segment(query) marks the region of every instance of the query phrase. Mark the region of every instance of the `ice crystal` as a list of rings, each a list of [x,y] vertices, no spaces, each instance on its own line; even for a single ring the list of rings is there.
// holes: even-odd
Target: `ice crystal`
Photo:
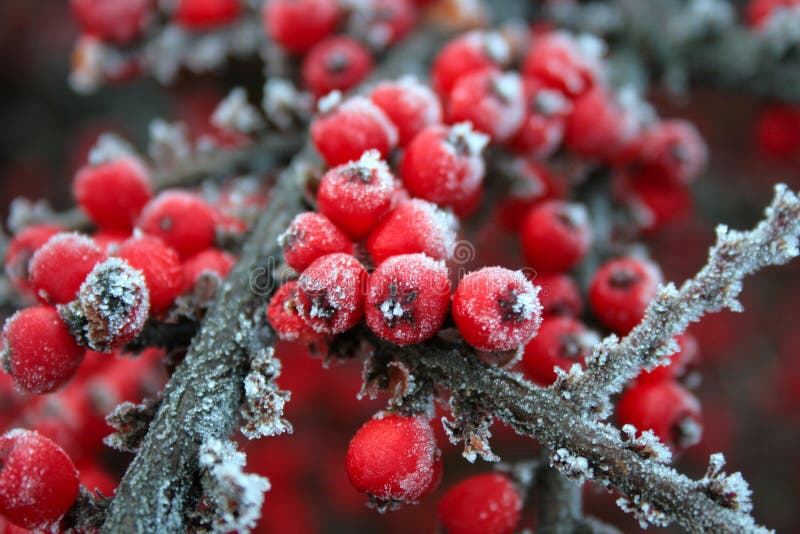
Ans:
[[[251,370],[245,378],[244,384],[246,403],[241,412],[246,423],[241,427],[241,432],[250,439],[292,432],[292,425],[284,417],[285,404],[290,400],[290,393],[279,389],[274,380],[280,375],[281,368],[280,361],[274,358],[274,349],[270,347],[254,357],[251,363]]]
[[[240,132],[246,134],[254,133],[264,126],[264,122],[257,108],[248,103],[246,91],[240,87],[236,87],[229,93],[227,97],[220,102],[212,115],[210,120],[213,125],[221,129]]]

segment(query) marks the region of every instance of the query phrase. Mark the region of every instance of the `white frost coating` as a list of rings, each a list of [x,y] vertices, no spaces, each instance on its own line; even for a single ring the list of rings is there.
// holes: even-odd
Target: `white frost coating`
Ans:
[[[511,50],[506,38],[498,32],[488,31],[490,32],[477,33],[477,35],[482,36],[484,49],[488,56],[494,61],[502,65],[505,65],[509,63],[511,58]]]
[[[245,403],[242,409],[242,416],[245,422],[239,430],[249,439],[253,439],[293,432],[292,424],[284,418],[284,411],[286,403],[290,400],[291,393],[279,389],[275,381],[281,371],[281,362],[274,357],[274,349],[271,347],[262,353],[256,355],[251,362],[251,370],[245,378],[244,382],[245,396]]]
[[[246,91],[240,87],[236,87],[220,102],[212,115],[210,120],[211,124],[224,130],[231,130],[241,132],[247,134],[255,132],[264,126],[264,122],[257,109],[248,103]]]
[[[310,94],[299,92],[291,81],[281,78],[270,78],[265,82],[261,106],[268,119],[282,129],[288,129],[293,123],[295,113],[309,113],[313,107]]]
[[[649,430],[643,432],[637,438],[637,430],[633,425],[627,424],[622,427],[623,439],[631,449],[635,450],[641,456],[647,458],[651,458],[660,463],[669,464],[672,459],[672,454],[670,449],[660,441],[653,431]]]
[[[698,482],[699,486],[704,487],[722,506],[746,513],[751,513],[753,508],[751,498],[753,493],[739,471],[729,475],[722,471],[725,464],[723,453],[715,453],[710,456],[708,469],[704,477]]]
[[[454,124],[450,129],[449,138],[458,140],[466,146],[470,155],[479,155],[488,144],[490,140],[489,136],[475,130],[471,122],[467,121]]]
[[[181,123],[170,123],[160,119],[156,119],[151,122],[149,128],[150,141],[148,147],[148,153],[155,163],[159,165],[168,166],[175,165],[189,160],[192,155],[192,150],[185,125]]]
[[[558,90],[550,89],[541,89],[536,94],[535,98],[536,109],[546,116],[562,113],[568,110],[571,105],[570,101]]]
[[[565,476],[575,480],[578,484],[582,484],[585,480],[594,478],[594,473],[585,457],[574,455],[564,448],[560,448],[550,454],[550,465],[556,468]]]
[[[90,165],[98,165],[115,160],[122,157],[135,155],[135,150],[128,142],[121,137],[113,133],[104,133],[99,136],[96,143],[89,152],[88,161]]]
[[[317,106],[319,113],[324,114],[330,113],[332,111],[342,103],[343,95],[341,91],[337,90],[333,90],[319,99]]]
[[[664,527],[669,524],[669,520],[665,514],[658,510],[650,503],[645,501],[638,495],[634,495],[631,499],[620,498],[615,502],[624,512],[633,514],[638,521],[642,529],[646,529],[650,525]]]
[[[387,136],[390,146],[397,145],[398,135],[397,128],[383,111],[370,100],[362,96],[354,96],[349,98],[340,105],[338,111],[349,113],[363,113],[369,115],[376,122],[380,124]]]
[[[271,488],[268,479],[258,475],[245,473],[241,470],[246,464],[245,454],[236,450],[236,445],[230,441],[223,441],[213,438],[208,440],[200,447],[198,460],[200,468],[204,470],[202,482],[205,498],[214,509],[212,528],[214,532],[230,532],[235,531],[245,533],[252,531],[260,517],[265,492]]]

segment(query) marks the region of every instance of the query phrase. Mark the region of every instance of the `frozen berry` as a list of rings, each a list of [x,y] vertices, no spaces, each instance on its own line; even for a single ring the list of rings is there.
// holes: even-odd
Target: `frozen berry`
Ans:
[[[509,145],[518,152],[540,159],[546,158],[553,154],[562,142],[566,125],[566,120],[572,108],[571,102],[558,90],[542,86],[540,82],[530,79],[524,79],[523,84],[525,113],[519,128],[514,134]]]
[[[207,275],[214,276],[221,280],[226,277],[235,263],[236,258],[227,252],[213,248],[209,248],[189,258],[183,263],[184,281],[184,292],[190,290],[198,281],[202,276]]]
[[[345,464],[347,474],[351,483],[355,488],[381,503],[415,502],[433,490],[439,483],[441,471],[441,454],[437,446],[432,428],[424,418],[393,415],[386,415],[367,422],[359,429],[350,441]]]
[[[314,212],[306,212],[296,215],[286,230],[278,238],[278,243],[282,247],[285,261],[291,267],[298,272],[302,272],[315,260],[323,256],[334,253],[342,253],[351,254],[353,250],[353,244],[346,234],[345,234],[325,216]]]
[[[472,31],[455,38],[445,45],[438,54],[432,66],[431,77],[434,89],[442,96],[449,95],[456,82],[463,76],[475,72],[487,69],[501,69],[509,63],[511,58],[511,51],[507,41],[499,33],[493,32]]]
[[[412,199],[401,204],[382,221],[368,237],[366,247],[376,265],[393,256],[404,254],[422,253],[436,260],[448,260],[455,244],[458,221],[453,215],[440,209],[434,204],[418,199]]]
[[[465,341],[479,350],[496,352],[511,350],[529,341],[536,333],[541,322],[541,306],[538,299],[539,288],[532,285],[520,271],[513,271],[500,267],[487,267],[469,274],[461,280],[453,297],[452,314],[457,327]]]
[[[448,490],[442,498],[438,506],[438,518],[448,534],[513,534],[519,522],[523,501],[522,495],[507,475],[496,473],[473,476],[462,481]]]
[[[558,201],[547,201],[532,208],[522,223],[521,234],[522,251],[529,266],[542,273],[548,273],[568,271],[580,263],[588,251],[591,243],[591,231],[586,210],[581,204]]]
[[[405,146],[421,131],[427,127],[441,123],[442,119],[442,110],[438,99],[429,88],[410,77],[405,77],[395,82],[381,82],[373,90],[370,97],[373,102],[382,109],[397,128],[399,137],[399,146]]]
[[[304,57],[302,67],[302,77],[305,87],[317,97],[325,95],[334,90],[346,91],[356,86],[369,74],[373,67],[372,56],[365,46],[353,39],[345,36],[333,36],[325,39],[314,45]]]
[[[292,52],[304,52],[333,32],[337,26],[340,14],[337,0],[268,0],[264,5],[262,13],[263,22],[268,35],[277,43],[284,48]]]
[[[355,326],[363,315],[364,295],[367,278],[367,271],[352,255],[337,253],[321,257],[313,262],[301,275],[298,281],[297,306],[301,317],[315,332],[327,334],[336,334],[341,333]]]
[[[179,0],[174,13],[174,19],[178,25],[188,29],[200,31],[213,29],[230,24],[238,17],[242,9],[239,0]]]
[[[532,281],[541,288],[539,298],[543,309],[542,313],[545,318],[549,316],[560,316],[579,317],[583,311],[583,303],[579,289],[575,281],[568,275],[559,273],[553,274],[537,274]]]
[[[554,367],[567,371],[575,364],[583,365],[586,357],[594,345],[599,341],[599,337],[588,329],[578,320],[568,317],[552,317],[544,320],[536,336],[526,345],[522,363],[526,375],[536,383],[544,386],[553,384],[557,377]]]
[[[105,258],[104,254],[91,238],[75,233],[62,233],[55,235],[32,256],[29,269],[31,285],[37,295],[43,302],[51,304],[64,304],[74,299],[82,283],[94,266]]]
[[[702,429],[700,403],[689,391],[673,381],[664,380],[662,381],[649,381],[637,383],[625,391],[619,399],[616,413],[620,425],[632,424],[639,432],[650,430],[665,444],[675,450],[683,449],[695,444],[700,440]]]
[[[642,172],[658,176],[665,181],[677,184],[687,184],[696,178],[705,165],[707,158],[707,151],[704,141],[694,126],[686,121],[672,120],[659,122],[641,132],[624,152],[620,164],[634,166]]]
[[[448,97],[447,109],[448,121],[452,123],[470,121],[476,129],[489,135],[497,142],[505,142],[518,130],[524,117],[525,107],[522,81],[517,73],[491,70],[483,70],[462,76],[454,85]]]
[[[177,190],[172,190],[160,194],[145,206],[138,226],[147,234],[158,237],[175,250],[183,259],[202,251],[212,246],[215,239],[215,231],[216,217],[215,210],[199,196],[188,192]]]
[[[682,377],[687,373],[687,369],[697,363],[699,356],[699,346],[697,341],[694,336],[688,333],[676,335],[674,339],[677,343],[679,348],[677,352],[668,357],[668,365],[660,365],[649,371],[643,371],[636,380],[640,381],[656,381],[663,380],[678,379]]]
[[[25,392],[37,394],[49,393],[60,387],[73,377],[84,356],[85,350],[77,344],[55,308],[47,306],[34,306],[19,311],[6,321],[3,331],[3,348],[1,357],[3,368],[12,376],[17,387]]]
[[[17,233],[11,241],[6,252],[5,263],[5,272],[14,287],[21,292],[27,292],[32,290],[29,279],[29,263],[34,253],[52,237],[62,231],[59,227],[47,224],[29,226]]]
[[[633,133],[631,122],[620,105],[603,88],[596,88],[575,100],[572,111],[567,120],[564,141],[567,147],[578,155],[585,158],[602,161],[610,161],[617,156]]]
[[[73,15],[84,33],[97,37],[101,40],[119,45],[125,45],[138,38],[144,31],[153,14],[153,0],[71,0],[70,5]]]
[[[267,317],[270,323],[275,330],[279,338],[288,341],[305,341],[317,336],[313,329],[300,317],[297,304],[297,281],[289,281],[281,286],[272,297],[267,308]]]
[[[535,40],[524,62],[523,73],[526,78],[530,78],[573,97],[583,95],[596,84],[600,70],[597,57],[602,50],[600,41],[589,37],[575,38],[565,32],[555,32],[538,36]]]
[[[403,183],[411,195],[431,201],[443,206],[452,207],[457,215],[465,215],[474,193],[479,189],[484,177],[485,165],[481,153],[489,140],[486,135],[473,131],[470,123],[461,123],[451,127],[433,126],[421,131],[409,144],[402,160],[401,171]]]
[[[392,210],[395,198],[395,179],[388,166],[381,158],[377,151],[371,150],[364,153],[358,161],[348,163],[329,170],[323,177],[317,192],[318,210],[353,239],[358,240],[365,238],[376,225]]]
[[[375,334],[384,339],[400,345],[418,343],[434,336],[442,326],[448,309],[451,290],[447,270],[442,262],[435,261],[423,254],[412,254],[394,256],[381,263],[370,276],[366,292],[365,311],[366,323]]]
[[[366,150],[377,149],[385,159],[397,142],[397,130],[383,111],[364,97],[354,97],[347,100],[327,114],[318,117],[313,121],[310,132],[313,143],[329,166],[333,166],[357,160]]]
[[[593,277],[589,291],[589,302],[596,317],[607,327],[618,334],[625,335],[640,322],[649,303],[656,294],[658,285],[661,281],[661,273],[655,265],[647,261],[633,258],[620,258],[609,261],[599,268]]]
[[[70,508],[78,497],[79,489],[78,473],[70,458],[58,445],[34,431],[14,429],[0,437],[0,513],[16,525],[32,530],[43,530],[52,525]]]
[[[158,238],[143,235],[133,237],[122,244],[116,254],[128,263],[127,264],[143,273],[149,291],[150,307],[153,313],[158,314],[165,312],[180,293],[184,285],[183,270],[177,253]]]
[[[100,164],[84,166],[77,174],[72,187],[73,193],[79,205],[96,225],[103,229],[121,232],[130,233],[142,209],[151,198],[152,192],[147,169],[136,159],[129,157],[123,157]]]

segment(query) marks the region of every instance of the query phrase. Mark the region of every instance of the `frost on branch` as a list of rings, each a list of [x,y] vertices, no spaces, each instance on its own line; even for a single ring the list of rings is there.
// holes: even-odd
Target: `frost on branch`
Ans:
[[[494,419],[490,413],[467,403],[451,399],[450,403],[453,420],[442,417],[442,424],[446,434],[453,445],[463,444],[464,449],[461,456],[473,464],[479,455],[484,461],[493,462],[501,460],[492,450],[489,441],[492,435],[490,429]]]
[[[586,480],[595,478],[594,472],[586,458],[572,453],[565,448],[559,448],[550,454],[550,465],[556,468],[566,477],[576,481],[579,485]]]
[[[704,477],[698,482],[698,486],[702,489],[713,499],[724,507],[745,513],[752,513],[751,490],[739,471],[729,475],[722,471],[725,464],[724,456],[720,453],[711,454],[708,469]]]
[[[104,444],[116,450],[127,452],[137,452],[161,403],[161,398],[157,399],[146,399],[139,405],[127,401],[120,404],[106,417],[106,422],[115,431],[103,439]]]
[[[198,509],[194,514],[194,519],[199,523],[197,531],[221,533],[235,532],[248,533],[254,528],[259,518],[264,498],[264,493],[270,489],[269,480],[258,475],[245,473],[241,470],[247,462],[244,453],[237,451],[235,442],[210,439],[199,448],[199,466],[202,472],[201,481],[203,492]]]
[[[666,515],[658,510],[650,503],[646,501],[639,495],[635,495],[630,498],[620,498],[615,502],[624,512],[633,514],[635,518],[639,521],[641,528],[645,529],[650,525],[661,527],[667,526],[670,522]]]
[[[670,449],[659,440],[652,430],[647,430],[637,437],[637,430],[633,425],[627,424],[622,427],[623,439],[627,447],[634,451],[641,457],[647,459],[652,459],[660,463],[669,464],[673,458]]]
[[[280,361],[274,358],[274,350],[271,346],[258,353],[252,360],[250,371],[244,380],[245,398],[245,404],[242,409],[242,415],[245,422],[240,430],[247,438],[252,439],[292,432],[292,424],[284,418],[284,408],[290,397],[290,393],[279,389],[274,380],[280,375],[281,367]]]
[[[221,129],[249,134],[257,131],[263,127],[264,123],[258,109],[248,103],[246,91],[242,87],[237,87],[232,90],[225,99],[221,101],[212,115],[210,120],[213,125]]]

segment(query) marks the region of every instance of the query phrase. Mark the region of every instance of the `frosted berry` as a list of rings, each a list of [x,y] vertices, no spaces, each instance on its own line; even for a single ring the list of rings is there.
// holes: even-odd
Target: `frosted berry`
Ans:
[[[59,227],[47,224],[29,226],[17,233],[11,241],[6,252],[5,263],[5,272],[14,287],[21,292],[27,292],[32,290],[29,280],[29,263],[34,253],[52,237],[62,231]]]
[[[487,69],[502,69],[511,61],[511,51],[508,43],[503,36],[495,32],[472,31],[455,38],[445,45],[438,54],[432,66],[431,77],[434,89],[442,96],[449,95],[457,81],[464,75]]]
[[[553,316],[560,316],[579,317],[583,311],[583,303],[579,289],[575,281],[568,275],[559,273],[553,274],[537,274],[532,281],[541,288],[539,295],[540,302],[543,308],[542,312],[544,317]]]
[[[213,248],[209,248],[189,258],[183,263],[184,281],[184,292],[191,289],[204,275],[209,275],[214,276],[221,280],[226,277],[235,263],[236,258],[227,252]]]
[[[699,358],[699,346],[697,341],[694,336],[688,333],[678,335],[674,338],[678,345],[679,350],[670,356],[668,365],[661,365],[656,367],[649,371],[643,371],[636,380],[640,381],[658,381],[663,380],[678,379],[682,377],[687,373],[687,369],[696,364]]]
[[[153,313],[160,314],[166,311],[184,287],[183,271],[178,254],[161,240],[155,237],[142,235],[133,237],[122,244],[116,254],[133,268],[139,270],[143,273],[150,297],[150,307]]]
[[[667,182],[678,184],[687,184],[694,180],[706,164],[707,156],[707,149],[703,140],[695,127],[688,121],[672,120],[660,122],[646,129],[636,137],[631,146],[624,151],[622,164],[635,166],[641,172],[657,176]]]
[[[600,69],[597,57],[601,51],[599,40],[588,38],[575,38],[565,32],[555,32],[538,36],[535,40],[523,64],[524,77],[533,79],[548,87],[556,89],[572,97],[580,96],[594,87],[598,80]]]
[[[510,146],[516,151],[542,160],[553,154],[562,142],[566,125],[566,120],[572,109],[571,101],[562,93],[558,90],[542,86],[540,82],[530,79],[524,79],[523,84],[525,113],[522,122],[510,141]]]
[[[438,506],[438,517],[447,534],[512,534],[518,525],[523,504],[523,498],[517,488],[507,475],[496,473],[473,476],[462,481],[448,490],[442,498]]]
[[[581,204],[558,201],[545,202],[535,206],[531,209],[523,222],[520,233],[523,254],[528,265],[539,272],[548,273],[568,271],[582,261],[591,244],[591,232],[587,211]]]
[[[366,237],[369,233],[394,207],[395,195],[395,179],[388,166],[381,158],[377,151],[371,150],[364,153],[358,161],[348,163],[329,170],[323,177],[317,192],[317,200],[318,210],[353,239],[360,240]]]
[[[69,329],[84,346],[99,352],[108,352],[123,345],[138,335],[142,330],[148,317],[150,305],[149,293],[144,276],[141,271],[134,269],[123,260],[118,258],[112,258],[98,264],[88,276],[82,285],[77,300],[61,308],[60,312]]]
[[[625,335],[642,320],[647,306],[656,294],[658,285],[661,281],[661,273],[655,265],[647,261],[633,258],[620,258],[609,261],[599,268],[593,277],[589,291],[589,301],[594,315],[607,327],[618,334]]]
[[[476,129],[489,135],[497,142],[505,142],[518,130],[524,117],[525,107],[522,81],[517,73],[492,70],[484,70],[461,76],[454,85],[448,97],[447,109],[448,122],[471,122]]]
[[[284,258],[287,264],[298,272],[302,272],[314,261],[323,256],[334,253],[342,253],[351,254],[353,250],[352,240],[325,216],[314,212],[305,212],[295,216],[286,231],[279,236],[278,241],[283,250]]]
[[[620,425],[631,424],[640,432],[651,430],[665,444],[675,450],[680,450],[695,444],[700,440],[702,429],[700,403],[689,391],[671,380],[638,382],[624,392],[618,402],[616,414]]]
[[[142,209],[151,198],[152,194],[148,171],[139,161],[131,157],[122,157],[101,164],[84,166],[77,174],[72,186],[73,194],[82,209],[96,225],[103,229],[130,233]]]
[[[416,18],[416,8],[412,0],[369,0],[364,8],[358,11],[351,22],[351,26],[358,26],[356,32],[363,35],[366,41],[372,46],[381,49],[397,42],[407,35],[413,28]]]
[[[567,371],[575,364],[583,365],[591,349],[599,340],[598,336],[589,330],[578,320],[568,317],[552,317],[544,320],[536,336],[526,345],[522,363],[526,375],[539,385],[550,385],[554,383],[557,377],[554,367]]]
[[[449,306],[451,289],[447,270],[442,262],[436,261],[422,254],[394,256],[381,263],[370,276],[366,291],[365,312],[366,323],[373,332],[381,338],[399,345],[418,343],[434,336],[442,326]]]
[[[272,297],[267,308],[267,317],[270,323],[275,330],[279,338],[288,341],[302,341],[311,339],[318,336],[313,329],[300,317],[297,304],[297,281],[289,281],[281,286]]]
[[[404,503],[417,501],[438,486],[441,473],[441,454],[436,444],[432,428],[424,418],[392,415],[367,421],[351,439],[347,453],[345,467],[349,480],[356,490],[365,493],[380,503]]]
[[[371,100],[383,111],[397,128],[400,146],[405,146],[421,131],[427,127],[441,123],[442,119],[442,110],[438,99],[429,88],[410,77],[405,77],[395,82],[381,82],[375,87],[370,95]]]
[[[615,100],[603,88],[595,88],[574,101],[572,111],[567,120],[564,141],[567,147],[581,157],[602,161],[609,161],[615,158],[623,148],[633,133],[631,123],[625,112]]]
[[[186,258],[202,251],[212,246],[215,240],[216,212],[210,205],[197,195],[185,191],[171,190],[160,194],[145,206],[138,225],[146,234],[158,237],[175,250],[182,258]]]
[[[314,45],[304,57],[302,67],[302,77],[305,87],[316,96],[320,97],[334,90],[346,91],[356,86],[369,74],[373,67],[372,56],[366,47],[354,39],[343,36],[333,36],[325,39]]]
[[[337,0],[269,0],[264,4],[262,15],[264,25],[269,37],[282,47],[292,52],[304,52],[333,32],[338,24],[340,14]]]
[[[153,15],[153,0],[70,0],[70,6],[74,17],[84,33],[94,36],[103,41],[121,45],[126,45],[141,36]]]
[[[376,265],[393,256],[404,254],[422,253],[436,260],[448,260],[455,244],[458,221],[453,215],[440,209],[434,204],[418,199],[413,199],[402,203],[385,218],[368,237],[366,247]]]
[[[366,98],[360,97],[353,97],[344,102],[329,113],[318,117],[313,121],[310,132],[313,143],[329,167],[357,160],[366,150],[377,149],[385,159],[397,142],[397,130],[383,111]]]
[[[28,393],[39,394],[48,393],[57,389],[73,377],[84,356],[85,350],[77,344],[55,308],[47,306],[34,306],[19,311],[6,321],[3,331],[3,340],[2,363],[4,369],[13,377],[17,388]]]
[[[636,175],[625,180],[625,189],[623,193],[631,206],[640,227],[648,232],[657,230],[675,221],[683,219],[691,213],[692,203],[691,191],[683,184],[666,181],[659,175],[648,174],[649,169],[640,169]]]
[[[367,278],[367,271],[352,255],[338,253],[324,256],[314,261],[301,275],[298,281],[297,306],[301,317],[315,332],[326,334],[336,334],[341,333],[355,326],[363,315],[364,295]]]
[[[78,473],[70,458],[57,444],[34,431],[14,429],[0,437],[0,513],[16,525],[28,529],[42,530],[53,524],[71,508],[79,493],[79,484]]]
[[[91,238],[75,233],[61,233],[55,235],[36,252],[31,259],[29,268],[31,285],[37,295],[43,302],[51,304],[64,304],[74,299],[82,283],[94,266],[105,258],[104,254]]]
[[[496,352],[511,350],[529,341],[538,331],[541,321],[541,306],[538,299],[539,288],[532,285],[520,271],[514,271],[500,267],[487,267],[469,274],[461,280],[453,297],[452,314],[457,327],[465,341],[479,350]]]
[[[403,158],[401,168],[402,182],[410,194],[453,209],[457,215],[465,215],[475,192],[479,189],[484,177],[485,165],[481,153],[490,139],[483,134],[473,131],[469,123],[461,123],[451,127],[433,126],[422,131],[409,143]]]
[[[213,29],[230,24],[238,17],[242,9],[240,0],[179,0],[174,15],[174,19],[178,25],[188,29],[200,31]]]

